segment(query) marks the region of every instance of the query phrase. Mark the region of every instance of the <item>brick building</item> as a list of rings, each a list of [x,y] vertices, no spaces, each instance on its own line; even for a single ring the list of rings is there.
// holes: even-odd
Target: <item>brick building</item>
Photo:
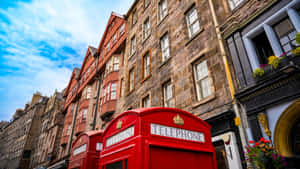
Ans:
[[[123,58],[126,35],[126,22],[124,17],[113,12],[111,15],[106,28],[99,45],[98,49],[89,46],[84,60],[80,69],[74,69],[71,78],[64,94],[66,101],[64,107],[65,117],[64,127],[61,139],[61,160],[49,167],[52,168],[59,167],[63,168],[67,163],[67,159],[69,158],[70,154],[71,145],[78,135],[79,135],[83,132],[93,130],[97,130],[105,127],[110,120],[115,111],[116,105],[116,101],[119,97],[118,78],[118,72],[121,66],[119,61]]]
[[[218,168],[242,168],[243,152],[242,145],[246,142],[243,135],[244,131],[243,126],[239,123],[241,115],[234,101],[234,85],[230,72],[232,65],[228,64],[223,47],[219,40],[219,36],[216,30],[215,13],[212,9],[213,1],[205,1],[187,0],[183,1],[173,0],[135,0],[127,14],[128,25],[125,55],[125,63],[120,73],[120,79],[125,83],[121,86],[122,96],[118,102],[117,111],[119,113],[129,109],[133,109],[141,107],[174,107],[185,110],[194,114],[211,124],[212,128],[212,139],[216,147],[218,163]]]
[[[300,92],[299,88],[300,84],[300,66],[300,57],[291,52],[295,46],[300,46],[295,41],[296,33],[300,31],[300,0],[272,0],[256,1],[236,0],[231,2],[228,6],[216,5],[220,22],[220,28],[227,47],[233,64],[238,83],[237,87],[236,98],[241,105],[248,119],[244,123],[247,129],[247,135],[249,139],[257,141],[261,136],[271,140],[279,153],[286,157],[289,167],[294,168],[300,168],[299,164],[300,146],[299,132],[300,116]],[[268,58],[271,56],[280,57],[279,66],[271,68],[268,64]],[[254,77],[253,74],[259,68],[264,71],[263,75]]]
[[[31,155],[30,168],[46,167],[54,161],[59,158],[60,138],[61,138],[62,130],[64,119],[63,113],[62,112],[64,103],[63,94],[56,91],[49,99],[45,110],[40,116],[41,127],[39,128],[38,135],[35,140],[35,145]]]
[[[11,169],[20,168],[24,169],[29,168],[30,158],[35,145],[35,139],[37,136],[40,127],[40,123],[39,118],[40,116],[45,110],[48,98],[43,96],[39,93],[35,93],[32,98],[31,103],[26,105],[24,111],[22,109],[18,109],[14,115],[12,121],[3,129],[6,134],[6,138],[4,146],[4,157],[0,161],[0,168]]]

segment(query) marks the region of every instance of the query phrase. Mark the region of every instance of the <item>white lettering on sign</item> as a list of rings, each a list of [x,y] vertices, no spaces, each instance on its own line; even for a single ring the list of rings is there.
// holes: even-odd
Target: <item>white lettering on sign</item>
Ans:
[[[107,147],[122,141],[134,135],[134,126],[133,126],[131,127],[130,127],[110,137],[106,140],[106,147]]]
[[[205,142],[205,138],[203,133],[200,132],[183,129],[166,126],[157,124],[151,123],[151,134],[156,135],[169,137],[174,138],[187,140],[201,142]]]
[[[96,150],[98,151],[102,151],[102,145],[103,147],[102,143],[96,143]]]
[[[85,151],[86,151],[86,146],[88,145],[85,144],[81,146],[80,147],[75,149],[73,152],[73,156],[77,156],[76,155]]]

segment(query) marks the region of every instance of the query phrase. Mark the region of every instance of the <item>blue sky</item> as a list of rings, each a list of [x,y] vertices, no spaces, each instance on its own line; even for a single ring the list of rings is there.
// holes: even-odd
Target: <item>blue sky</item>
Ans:
[[[112,11],[122,14],[126,13],[133,1],[134,0],[0,0],[0,120],[9,120],[17,108],[24,108],[24,105],[31,100],[32,94],[38,91],[44,95],[49,96],[54,93],[55,89],[59,91],[66,87],[72,71],[74,67],[80,67],[84,57],[88,44],[97,47],[109,17]]]

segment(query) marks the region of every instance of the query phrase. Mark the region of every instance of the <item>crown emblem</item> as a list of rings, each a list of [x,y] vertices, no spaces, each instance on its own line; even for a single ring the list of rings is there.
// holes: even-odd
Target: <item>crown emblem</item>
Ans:
[[[180,114],[178,114],[173,118],[174,124],[181,125],[183,125],[184,124],[184,120],[178,115]]]
[[[120,120],[117,122],[116,129],[120,129],[122,126],[122,121]]]

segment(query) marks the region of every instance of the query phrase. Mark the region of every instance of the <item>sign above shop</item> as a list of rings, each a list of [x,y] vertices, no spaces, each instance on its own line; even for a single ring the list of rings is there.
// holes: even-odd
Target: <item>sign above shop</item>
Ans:
[[[205,142],[205,138],[203,133],[195,131],[188,130],[177,128],[166,126],[158,124],[151,123],[151,134],[156,135],[163,136],[180,139],[192,141],[203,142]]]

